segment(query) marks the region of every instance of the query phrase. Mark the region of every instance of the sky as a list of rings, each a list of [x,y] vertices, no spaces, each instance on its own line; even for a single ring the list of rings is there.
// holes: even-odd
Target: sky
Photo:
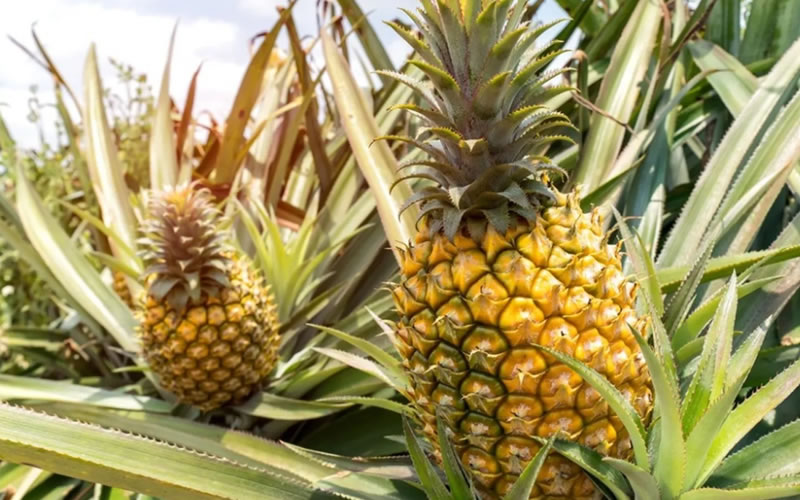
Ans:
[[[49,75],[8,39],[9,35],[29,47],[34,47],[30,31],[34,24],[37,33],[69,84],[82,97],[82,76],[85,59],[91,43],[96,43],[104,85],[115,81],[115,74],[107,59],[114,58],[146,74],[155,92],[159,88],[171,32],[176,20],[178,25],[170,82],[170,95],[181,104],[193,72],[202,62],[202,69],[199,77],[195,109],[208,110],[221,120],[227,115],[250,55],[250,40],[255,34],[269,30],[277,18],[277,7],[286,4],[286,0],[5,0],[6,4],[0,17],[0,111],[16,142],[25,147],[34,147],[38,141],[37,128],[27,120],[32,85],[37,86],[40,101],[52,102],[52,84]],[[395,62],[403,61],[409,52],[405,43],[380,21],[403,17],[400,7],[415,8],[418,0],[362,0],[358,3],[368,15]],[[299,0],[294,12],[300,35],[313,36],[317,31],[316,0]],[[545,21],[566,16],[553,0],[547,0],[540,11],[540,19]],[[278,43],[288,49],[285,38]]]

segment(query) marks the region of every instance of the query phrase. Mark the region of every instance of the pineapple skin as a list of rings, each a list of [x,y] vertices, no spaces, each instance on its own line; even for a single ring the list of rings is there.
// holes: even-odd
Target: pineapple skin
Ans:
[[[257,390],[271,371],[278,357],[279,340],[276,310],[272,294],[247,258],[231,254],[228,275],[231,284],[215,296],[203,295],[202,299],[188,304],[182,311],[174,308],[166,300],[159,301],[146,292],[142,296],[137,312],[140,322],[140,338],[145,356],[152,370],[159,375],[162,386],[177,396],[179,401],[209,411],[229,403],[240,403]]]
[[[114,271],[112,285],[113,289],[120,299],[131,309],[134,307],[134,301],[126,281],[126,277],[124,273],[120,271]]]
[[[624,279],[618,247],[608,246],[599,212],[582,213],[577,195],[555,192],[555,204],[540,210],[532,223],[519,219],[502,235],[489,225],[481,240],[474,241],[463,224],[452,242],[439,231],[431,236],[426,218],[418,231],[413,246],[405,250],[401,283],[392,290],[400,318],[395,341],[411,383],[410,395],[423,420],[423,431],[436,448],[436,414],[443,416],[452,445],[484,499],[496,499],[505,494],[541,446],[531,436],[548,437],[561,430],[571,439],[609,457],[628,459],[633,455],[627,430],[598,393],[572,370],[531,345],[541,344],[572,356],[597,370],[622,392],[645,421],[649,420],[653,404],[652,381],[630,326],[643,331],[647,321],[634,313],[635,287]],[[579,500],[601,498],[589,478],[578,466],[553,452],[546,460],[530,498]]]

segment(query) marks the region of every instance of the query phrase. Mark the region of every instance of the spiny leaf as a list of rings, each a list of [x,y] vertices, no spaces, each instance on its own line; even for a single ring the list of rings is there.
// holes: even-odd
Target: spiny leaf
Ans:
[[[611,382],[590,367],[570,356],[545,346],[534,344],[534,347],[552,356],[573,370],[579,375],[600,394],[614,412],[620,419],[625,427],[629,432],[636,462],[644,469],[649,469],[650,463],[645,440],[645,430],[641,419],[629,402]]]
[[[472,496],[469,485],[465,477],[458,459],[450,441],[450,437],[444,420],[441,415],[436,415],[437,429],[437,435],[442,458],[442,462],[443,468],[447,477],[450,491],[454,500],[472,500]]]
[[[531,494],[540,471],[556,439],[557,434],[553,434],[544,446],[543,445],[525,468],[508,493],[503,498],[503,500],[528,500]]]
[[[406,442],[416,471],[425,490],[428,495],[430,500],[453,500],[453,496],[450,494],[423,450],[409,422],[408,418],[403,418],[403,426]]]

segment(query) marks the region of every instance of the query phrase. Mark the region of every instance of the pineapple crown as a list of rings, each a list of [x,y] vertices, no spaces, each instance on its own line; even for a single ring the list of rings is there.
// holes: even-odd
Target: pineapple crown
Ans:
[[[148,293],[158,301],[165,300],[175,309],[182,310],[187,304],[197,302],[206,297],[214,297],[229,284],[227,269],[231,261],[230,254],[226,249],[224,233],[217,228],[220,214],[212,201],[210,192],[206,189],[198,189],[195,183],[152,193],[148,205],[149,216],[143,225],[143,237],[141,241],[145,249],[142,255],[147,266],[145,272],[148,282]]]
[[[406,74],[383,71],[379,72],[412,88],[424,105],[406,104],[394,106],[420,118],[424,125],[416,137],[390,136],[383,138],[402,141],[417,147],[426,157],[402,163],[400,181],[421,178],[433,181],[406,200],[403,209],[420,203],[420,218],[431,216],[430,231],[443,230],[452,240],[463,219],[486,221],[503,233],[510,224],[512,214],[531,220],[537,215],[536,207],[553,199],[546,173],[553,170],[560,171],[544,154],[552,141],[572,140],[556,131],[572,126],[567,116],[549,108],[545,103],[558,94],[572,90],[570,86],[545,84],[568,69],[541,72],[555,57],[566,51],[556,50],[557,40],[536,49],[535,43],[539,36],[559,21],[534,27],[526,19],[527,1],[520,0],[421,0],[422,7],[413,12],[403,9],[419,31],[421,38],[396,22],[387,23],[414,49],[419,58],[409,63],[426,76],[426,80],[417,80]]]

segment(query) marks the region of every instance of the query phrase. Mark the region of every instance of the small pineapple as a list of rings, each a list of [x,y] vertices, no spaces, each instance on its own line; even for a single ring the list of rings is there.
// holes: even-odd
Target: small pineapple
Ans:
[[[527,1],[422,1],[423,8],[409,15],[422,34],[421,39],[395,22],[390,25],[412,45],[421,60],[411,62],[427,75],[429,82],[412,82],[407,76],[384,72],[413,87],[425,105],[400,105],[426,123],[417,138],[394,138],[417,145],[428,156],[403,166],[408,176],[430,180],[406,204],[420,203],[418,233],[404,253],[401,282],[393,292],[399,315],[396,342],[411,380],[411,397],[423,420],[424,431],[436,447],[436,414],[442,415],[455,450],[484,498],[493,499],[505,494],[540,447],[538,440],[560,432],[604,455],[626,459],[631,457],[631,444],[626,429],[601,396],[575,372],[534,346],[543,345],[571,355],[591,366],[617,387],[646,421],[654,406],[650,374],[630,327],[643,328],[646,320],[635,315],[635,286],[624,279],[618,247],[610,246],[598,211],[583,213],[577,192],[561,193],[548,179],[547,172],[556,169],[544,155],[550,142],[564,138],[550,132],[571,125],[565,116],[548,108],[543,102],[569,88],[543,85],[560,72],[536,73],[559,53],[546,47],[536,50],[533,42],[547,27],[533,28],[522,21]],[[577,465],[554,453],[545,461],[532,495],[543,499],[591,499],[600,497],[588,476]]]
[[[129,308],[133,308],[134,304],[133,298],[127,283],[127,279],[125,273],[118,271],[114,271],[113,274],[112,288],[119,297]]]
[[[250,260],[225,246],[225,233],[218,228],[219,213],[212,204],[209,191],[186,186],[152,195],[149,205],[149,219],[145,224],[146,266],[145,291],[136,309],[141,324],[140,335],[145,357],[165,388],[176,395],[180,401],[208,411],[229,403],[240,402],[257,390],[275,364],[279,344],[278,327],[272,295]]]

